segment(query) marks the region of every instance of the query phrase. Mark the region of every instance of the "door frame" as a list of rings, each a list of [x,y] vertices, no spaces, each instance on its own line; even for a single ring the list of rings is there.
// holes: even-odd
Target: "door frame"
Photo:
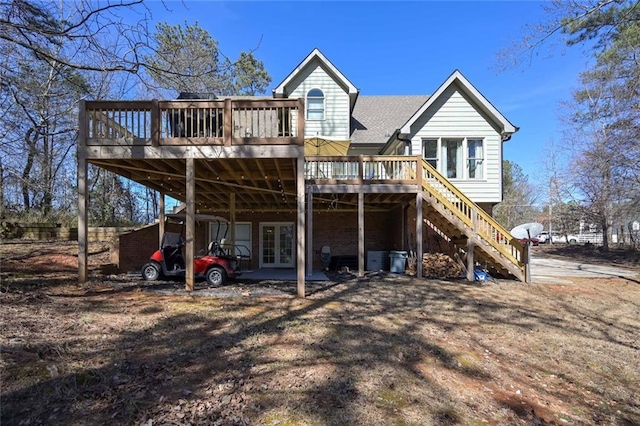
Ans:
[[[290,222],[283,221],[279,222],[259,222],[259,268],[295,268],[296,264],[296,229],[295,222]],[[291,262],[288,264],[281,264],[280,262],[272,264],[265,264],[263,261],[264,248],[263,229],[266,226],[276,226],[275,240],[276,250],[276,258],[279,257],[277,250],[279,246],[279,242],[280,235],[279,230],[281,226],[291,226],[293,234],[291,244],[292,244],[291,251]]]

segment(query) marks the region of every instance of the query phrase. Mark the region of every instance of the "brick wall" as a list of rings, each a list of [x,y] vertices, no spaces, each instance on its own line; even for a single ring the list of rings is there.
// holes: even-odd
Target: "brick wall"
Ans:
[[[322,246],[329,246],[333,255],[358,255],[358,217],[356,211],[343,212],[329,211],[314,211],[313,220],[313,262],[314,268],[321,268],[319,253]],[[373,212],[365,214],[365,244],[366,250],[394,250],[402,248],[401,222],[397,221],[394,212]],[[238,214],[236,218],[236,222],[251,222],[252,236],[252,257],[249,264],[244,263],[242,268],[259,269],[260,237],[260,222],[285,222],[292,223],[296,226],[296,215],[292,213],[282,213]]]
[[[371,250],[380,251],[403,250],[415,249],[415,208],[410,207],[405,210],[399,206],[388,212],[366,212],[365,217],[365,253]],[[313,216],[313,266],[317,269],[321,268],[319,252],[322,246],[330,246],[332,255],[358,255],[358,215],[356,210],[347,212],[316,210]],[[158,224],[141,228],[120,236],[117,259],[119,271],[139,270],[159,246],[158,233]],[[296,213],[279,213],[241,213],[236,216],[236,222],[251,222],[251,235],[252,239],[251,250],[252,256],[249,262],[243,262],[242,269],[259,269],[260,237],[260,222],[279,222],[292,223],[296,227]],[[207,223],[196,223],[195,253],[203,254],[209,244]],[[427,247],[432,248],[433,244],[425,240],[425,252]],[[403,232],[403,222],[407,229]]]
[[[150,257],[160,247],[158,224],[153,224],[140,228],[119,236],[117,244],[111,249],[111,261],[118,265],[118,270],[122,272],[137,271],[148,261]],[[195,254],[205,255],[208,244],[207,234],[208,230],[207,225],[203,223],[196,223],[195,246]],[[182,226],[174,224],[167,224],[166,232],[183,232]]]
[[[125,272],[140,270],[150,257],[159,247],[158,224],[153,224],[132,231],[128,233],[120,235],[117,245],[113,248],[112,257],[112,262],[114,257],[117,258],[118,271]]]

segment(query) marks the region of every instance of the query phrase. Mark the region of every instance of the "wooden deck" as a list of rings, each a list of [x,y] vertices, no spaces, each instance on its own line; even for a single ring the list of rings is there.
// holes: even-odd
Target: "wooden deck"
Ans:
[[[229,212],[229,192],[236,192],[236,208],[240,210],[255,210],[290,211],[296,208],[297,160],[302,157],[305,184],[313,186],[313,191],[322,194],[342,193],[342,206],[357,208],[357,193],[366,192],[368,209],[384,209],[398,201],[400,194],[414,193],[418,190],[417,171],[419,157],[391,156],[370,156],[336,157],[304,156],[304,107],[302,101],[285,99],[263,100],[225,100],[129,101],[86,101],[80,108],[81,136],[78,149],[79,157],[90,163],[128,178],[186,203],[186,159],[194,159],[196,189],[195,202],[200,211]],[[315,203],[331,202],[331,197],[315,197]]]
[[[495,263],[497,271],[506,271],[524,280],[528,261],[525,248],[419,156],[304,156],[304,105],[302,100],[279,99],[243,100],[220,100],[140,101],[106,101],[81,103],[79,114],[78,172],[79,250],[80,281],[86,280],[86,243],[81,236],[86,226],[87,198],[87,164],[93,164],[116,173],[185,203],[188,217],[198,212],[227,212],[232,221],[238,211],[264,212],[269,211],[297,212],[297,235],[305,235],[305,215],[310,230],[313,210],[339,199],[342,208],[358,212],[359,272],[364,271],[364,211],[387,210],[401,203],[413,203],[418,211],[415,235],[422,235],[423,213],[430,215],[424,222],[440,231],[470,241],[465,249]],[[297,248],[299,294],[304,296],[305,242],[301,239]],[[195,225],[187,223],[187,259],[192,258],[188,235],[193,235]],[[192,272],[187,271],[187,287],[193,283]],[[417,252],[422,253],[421,239],[417,239]],[[312,252],[305,255],[311,260]]]

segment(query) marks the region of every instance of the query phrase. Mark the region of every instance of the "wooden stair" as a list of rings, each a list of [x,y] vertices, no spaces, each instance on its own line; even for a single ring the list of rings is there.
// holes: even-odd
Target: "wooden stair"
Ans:
[[[423,199],[426,203],[423,208],[428,210],[424,217],[430,222],[429,226],[438,233],[454,242],[462,239],[473,243],[473,250],[474,260],[487,268],[491,273],[526,281],[528,264],[528,248],[506,230],[488,214],[461,192],[428,163],[422,159],[422,175],[418,178],[421,182]]]

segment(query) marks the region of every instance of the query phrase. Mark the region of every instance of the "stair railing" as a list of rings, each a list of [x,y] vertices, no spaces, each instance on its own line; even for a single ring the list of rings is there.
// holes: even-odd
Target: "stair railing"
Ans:
[[[423,159],[422,164],[422,187],[430,194],[445,208],[466,225],[474,230],[478,236],[489,244],[520,269],[524,270],[525,257],[524,250],[524,245],[489,215],[472,201],[438,172],[433,166]]]

